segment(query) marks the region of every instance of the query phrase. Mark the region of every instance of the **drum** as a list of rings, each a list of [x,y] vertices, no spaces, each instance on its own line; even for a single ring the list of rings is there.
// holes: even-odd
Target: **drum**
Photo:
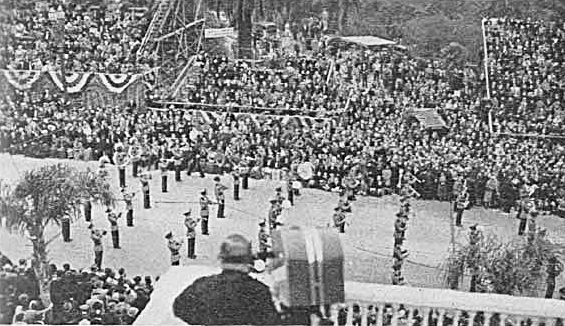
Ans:
[[[295,189],[301,189],[302,187],[302,183],[299,181],[293,181],[292,184],[292,188]]]

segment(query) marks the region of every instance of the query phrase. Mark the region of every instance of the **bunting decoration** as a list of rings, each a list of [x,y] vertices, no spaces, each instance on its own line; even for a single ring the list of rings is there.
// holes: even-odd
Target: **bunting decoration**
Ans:
[[[48,73],[56,86],[62,91],[64,91],[66,85],[66,91],[69,93],[78,93],[89,83],[91,79],[92,73],[73,73],[65,74],[64,79],[64,85],[63,82],[63,78],[62,74],[54,71],[49,71]]]
[[[39,79],[41,75],[41,71],[31,70],[9,70],[5,69],[7,70],[2,70],[4,76],[10,85],[14,87],[19,90],[23,90],[31,88],[34,83]]]
[[[117,93],[121,93],[129,86],[136,81],[139,75],[135,74],[103,74],[99,73],[97,75],[102,83],[110,92]]]

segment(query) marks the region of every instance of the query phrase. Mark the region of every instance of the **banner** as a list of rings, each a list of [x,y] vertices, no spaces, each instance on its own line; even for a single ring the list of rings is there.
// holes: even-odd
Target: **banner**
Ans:
[[[117,93],[121,93],[129,86],[136,81],[139,76],[138,74],[103,74],[99,73],[97,75],[102,83],[110,92]]]
[[[65,74],[64,79],[64,85],[63,82],[63,78],[62,74],[54,71],[49,71],[48,73],[54,83],[61,91],[65,91],[65,85],[67,93],[78,93],[89,83],[92,73],[75,73]]]
[[[204,31],[205,38],[213,38],[230,37],[234,37],[235,33],[234,28],[232,27],[229,27],[225,28],[209,28]]]
[[[2,70],[5,77],[9,84],[19,90],[23,90],[31,88],[34,83],[39,79],[41,75],[41,71],[27,70]]]
[[[46,75],[60,91],[65,91],[71,94],[80,92],[91,83],[94,77],[98,77],[99,82],[106,88],[106,91],[113,93],[121,93],[143,76],[140,74],[111,74],[84,72],[76,72],[66,73],[64,77],[60,71],[50,71],[44,72],[37,70],[21,70],[3,69],[2,73],[11,86],[19,90],[23,90],[30,89],[34,83],[36,83],[42,75]]]

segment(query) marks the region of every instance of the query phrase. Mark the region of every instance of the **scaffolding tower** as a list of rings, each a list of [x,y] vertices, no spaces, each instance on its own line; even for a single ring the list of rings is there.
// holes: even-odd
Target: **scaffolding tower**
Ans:
[[[136,58],[138,62],[147,58],[155,58],[155,65],[159,67],[156,76],[158,85],[166,88],[170,94],[181,84],[194,61],[194,56],[201,50],[204,30],[203,0],[157,0],[151,22],[136,54]]]

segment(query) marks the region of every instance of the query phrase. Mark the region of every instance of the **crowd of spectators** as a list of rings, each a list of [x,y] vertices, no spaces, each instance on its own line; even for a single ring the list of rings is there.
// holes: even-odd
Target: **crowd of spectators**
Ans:
[[[233,114],[221,115],[217,120],[205,123],[186,110],[137,110],[120,108],[90,109],[64,107],[54,98],[47,102],[14,99],[3,104],[10,116],[1,133],[3,147],[13,153],[67,158],[96,159],[105,153],[111,158],[115,143],[130,144],[132,136],[137,138],[147,156],[154,161],[160,158],[170,158],[181,150],[187,162],[197,154],[205,158],[210,171],[228,170],[245,159],[253,166],[258,177],[270,175],[267,171],[287,169],[295,172],[300,164],[310,161],[314,177],[306,182],[309,186],[337,192],[353,179],[360,194],[377,196],[397,191],[401,170],[413,173],[421,182],[414,186],[424,199],[452,200],[452,185],[459,178],[465,178],[472,203],[493,207],[502,206],[506,212],[518,199],[518,190],[523,187],[534,188],[539,207],[546,211],[555,211],[564,197],[565,172],[563,168],[564,147],[557,142],[538,138],[518,140],[489,133],[485,109],[473,78],[465,78],[455,85],[441,62],[417,59],[395,51],[369,52],[350,50],[327,56],[325,60],[350,58],[342,61],[335,60],[336,70],[330,82],[319,88],[336,88],[333,99],[344,104],[341,110],[333,113],[331,123],[316,123],[310,126],[292,124],[284,125],[277,119],[258,124],[251,119],[237,119]],[[218,103],[222,99],[234,100],[240,94],[248,94],[240,84],[243,79],[258,91],[246,97],[255,104],[281,76],[268,69],[258,70],[217,57],[204,56],[200,59],[206,67],[201,76],[203,81],[215,79],[212,85],[197,87],[195,93],[204,94],[193,102]],[[406,110],[415,107],[435,107],[443,117],[448,127],[442,130],[428,130],[406,115]],[[318,72],[313,58],[287,59],[285,64],[304,63],[304,71]],[[287,106],[301,103],[314,110],[313,101],[299,101],[298,88],[287,88],[287,95],[292,99]],[[229,66],[240,69],[237,73],[227,74]],[[304,87],[305,93],[315,92],[316,88]],[[304,77],[297,84],[312,84]],[[359,64],[372,69],[355,69]],[[233,79],[239,85],[230,89]],[[348,84],[344,91],[338,88]],[[304,96],[313,99],[318,96]]]
[[[127,276],[123,268],[116,271],[109,268],[98,270],[94,267],[90,269],[77,270],[72,268],[69,264],[63,264],[62,269],[51,263],[49,273],[51,279],[49,289],[49,298],[51,303],[48,307],[44,306],[40,297],[40,291],[35,273],[26,259],[21,259],[16,266],[8,258],[0,253],[0,260],[2,267],[0,274],[0,324],[49,324],[70,325],[74,324],[87,325],[91,324],[108,325],[128,325],[133,323],[137,316],[146,306],[153,290],[153,281],[148,275],[143,279],[139,276],[131,278]]]
[[[68,71],[81,72],[132,73],[146,70],[151,65],[151,60],[143,60],[144,64],[136,64],[135,52],[141,43],[149,22],[147,17],[118,3],[109,2],[108,6],[98,2],[52,0],[54,1],[18,1],[5,4],[5,13],[0,20],[0,36],[3,41],[0,45],[0,67],[21,70],[62,70],[62,65]]]
[[[552,134],[564,135],[565,115],[563,104],[565,97],[565,28],[563,24],[538,21],[502,18],[486,19],[485,27],[491,94],[493,101],[494,116],[495,124],[501,132],[520,133]]]

